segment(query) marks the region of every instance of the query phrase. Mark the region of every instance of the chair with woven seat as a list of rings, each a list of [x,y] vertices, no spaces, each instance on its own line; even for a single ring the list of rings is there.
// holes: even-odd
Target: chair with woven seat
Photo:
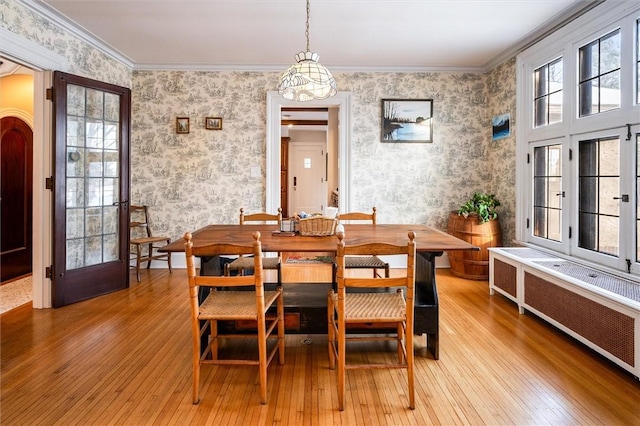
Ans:
[[[248,241],[246,245],[214,244],[194,246],[191,233],[184,234],[188,277],[192,335],[193,393],[193,404],[199,404],[199,387],[200,369],[203,364],[226,365],[250,365],[259,367],[260,401],[263,405],[267,403],[267,369],[277,351],[279,364],[284,365],[285,347],[284,307],[282,287],[278,287],[273,291],[265,291],[263,279],[262,256],[260,233],[256,231],[253,235],[253,241]],[[241,276],[209,276],[196,274],[196,270],[194,257],[212,257],[222,255],[251,255],[253,275]],[[258,340],[258,359],[230,359],[226,357],[222,359],[219,352],[221,339],[253,338]],[[256,322],[256,334],[222,334],[218,332],[218,321],[247,321]],[[267,317],[266,313],[274,304],[276,313]],[[269,339],[277,339],[270,347]],[[201,340],[204,335],[204,347]]]
[[[388,278],[389,276],[389,264],[376,256],[350,256],[345,259],[345,267],[348,269],[373,269],[373,277],[380,276],[377,271],[379,269],[384,269],[384,276]],[[339,214],[338,218],[340,222],[345,221],[368,222],[375,225],[377,222],[377,208],[373,206],[372,213],[354,212]]]
[[[239,224],[242,225],[253,223],[275,223],[280,225],[282,218],[282,209],[278,208],[278,214],[272,214],[264,212],[249,214],[244,214],[244,208],[240,208]],[[253,259],[242,256],[239,256],[238,258],[229,263],[225,264],[224,269],[225,275],[230,275],[234,271],[243,276],[246,271],[253,268]],[[263,269],[268,270],[277,270],[277,284],[281,286],[281,255],[278,253],[277,257],[263,257]]]
[[[129,209],[130,217],[130,241],[131,253],[130,262],[135,260],[135,265],[137,281],[141,282],[140,271],[141,263],[147,262],[147,269],[150,268],[152,260],[162,260],[167,262],[169,271],[172,272],[171,257],[171,252],[160,253],[156,250],[171,242],[170,238],[166,236],[153,236],[149,222],[148,206],[144,205],[143,206],[131,205]]]
[[[338,232],[337,263],[337,291],[331,289],[328,293],[328,318],[329,364],[331,369],[338,368],[338,395],[339,409],[343,411],[345,403],[345,370],[353,369],[403,368],[407,370],[408,384],[409,408],[415,409],[413,332],[414,310],[415,259],[416,252],[415,233],[410,231],[407,245],[398,245],[383,243],[372,243],[356,245],[345,245],[345,233]],[[346,255],[407,255],[406,274],[400,277],[380,278],[345,277]],[[371,340],[395,340],[397,345],[397,362],[377,362],[372,352],[367,351],[369,363],[347,363],[346,342],[354,340],[362,341]],[[385,334],[373,334],[372,331],[382,330]],[[358,328],[364,329],[362,333],[357,333]],[[346,331],[348,327],[350,331],[348,337]]]

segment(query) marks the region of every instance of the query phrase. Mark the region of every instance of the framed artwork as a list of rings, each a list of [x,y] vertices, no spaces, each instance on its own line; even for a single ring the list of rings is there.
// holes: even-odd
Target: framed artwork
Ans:
[[[381,110],[381,142],[413,142],[428,143],[433,142],[433,99],[382,99]]]
[[[492,140],[497,140],[505,138],[510,136],[510,113],[503,114],[493,117],[492,122]]]
[[[205,117],[205,129],[212,130],[221,130],[222,128],[222,118],[220,117]]]
[[[176,133],[179,134],[188,134],[190,129],[189,128],[189,118],[187,117],[177,117],[176,120]]]

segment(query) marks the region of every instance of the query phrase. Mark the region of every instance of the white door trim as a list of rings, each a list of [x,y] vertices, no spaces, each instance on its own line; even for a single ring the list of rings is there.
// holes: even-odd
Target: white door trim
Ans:
[[[275,211],[280,205],[280,174],[281,112],[282,107],[305,106],[311,107],[326,106],[339,106],[339,122],[338,129],[339,141],[338,146],[339,202],[341,211],[348,211],[350,206],[349,196],[350,176],[351,98],[351,92],[339,92],[334,96],[328,99],[311,101],[302,103],[285,99],[275,91],[268,91],[267,96],[267,102],[266,165],[266,211]]]
[[[69,65],[67,59],[29,40],[23,38],[3,28],[0,28],[0,54],[11,60],[21,64],[34,70],[33,153],[33,252],[32,257],[33,309],[51,308],[52,281],[45,277],[45,267],[52,265],[52,193],[44,187],[45,178],[52,176],[52,154],[51,150],[52,124],[52,107],[51,102],[45,99],[45,89],[51,86],[51,70],[68,71]]]

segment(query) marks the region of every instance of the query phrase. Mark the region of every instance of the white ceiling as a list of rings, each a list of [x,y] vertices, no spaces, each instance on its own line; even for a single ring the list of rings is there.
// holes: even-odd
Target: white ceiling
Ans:
[[[29,75],[33,75],[33,70],[11,61],[3,57],[0,57],[0,77],[4,77],[7,76],[24,74]]]
[[[598,2],[591,0],[312,0],[310,8],[310,49],[320,55],[320,62],[331,70],[378,71],[460,70],[482,71],[498,64],[545,30]],[[305,0],[22,0],[27,4],[63,21],[71,20],[98,39],[103,48],[137,69],[186,69],[284,70],[294,62],[294,54],[306,49],[305,29],[306,9]]]

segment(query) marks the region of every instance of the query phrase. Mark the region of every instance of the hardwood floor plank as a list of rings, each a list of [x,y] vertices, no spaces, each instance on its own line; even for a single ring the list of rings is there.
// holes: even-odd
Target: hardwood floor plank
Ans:
[[[287,424],[303,424],[304,400],[304,394],[310,389],[306,386],[305,379],[305,370],[307,355],[306,347],[301,346],[300,350],[296,351],[296,355],[292,378],[291,387],[293,391],[290,395],[289,400],[290,404],[287,411],[288,415]],[[304,392],[298,391],[304,389]]]
[[[341,413],[337,407],[336,371],[329,370],[326,335],[286,335],[286,365],[271,364],[268,373],[268,405],[260,405],[257,372],[253,367],[204,366],[201,378],[201,404],[191,404],[191,342],[185,270],[153,270],[143,272],[143,281],[121,291],[57,309],[39,310],[21,307],[0,316],[1,359],[0,420],[1,425],[45,424],[50,425],[95,424],[99,425],[270,424],[288,425],[483,424],[535,425],[542,424],[640,424],[640,382],[625,371],[533,315],[519,315],[515,304],[501,296],[489,296],[487,283],[454,278],[447,270],[437,270],[440,304],[440,360],[425,356],[424,337],[418,337],[416,364],[416,410],[407,409],[406,378],[401,370],[347,371],[346,409]],[[317,282],[327,275],[327,270],[295,265],[291,276]],[[370,345],[363,352],[353,351],[354,357],[376,357]],[[251,352],[250,344],[231,345],[231,350]],[[302,342],[305,336],[311,339],[310,345]],[[283,276],[292,271],[285,267]]]

